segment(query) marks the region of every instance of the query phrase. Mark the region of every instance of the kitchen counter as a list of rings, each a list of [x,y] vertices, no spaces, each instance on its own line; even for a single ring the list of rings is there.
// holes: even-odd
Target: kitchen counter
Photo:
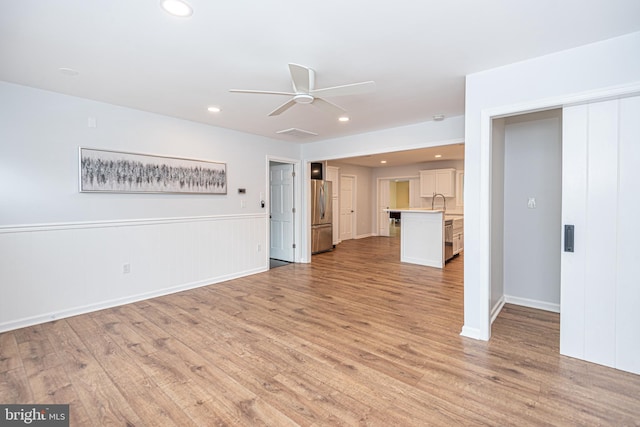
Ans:
[[[401,262],[405,262],[439,268],[443,268],[445,263],[444,252],[444,211],[440,210],[423,209],[415,208],[410,208],[406,209],[385,209],[386,212],[401,212]]]

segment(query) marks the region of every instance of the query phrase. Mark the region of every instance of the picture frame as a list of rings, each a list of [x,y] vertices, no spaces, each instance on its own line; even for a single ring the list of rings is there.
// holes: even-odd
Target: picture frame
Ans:
[[[226,163],[184,158],[79,147],[79,192],[129,193],[157,193],[227,195],[227,178]]]

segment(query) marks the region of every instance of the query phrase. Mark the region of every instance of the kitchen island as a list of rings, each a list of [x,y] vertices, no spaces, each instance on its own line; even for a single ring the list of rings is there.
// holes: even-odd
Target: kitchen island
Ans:
[[[408,209],[385,209],[386,212],[399,212],[401,215],[401,262],[411,263],[416,264],[439,268],[443,268],[445,262],[444,245],[444,211],[440,210],[410,208]]]

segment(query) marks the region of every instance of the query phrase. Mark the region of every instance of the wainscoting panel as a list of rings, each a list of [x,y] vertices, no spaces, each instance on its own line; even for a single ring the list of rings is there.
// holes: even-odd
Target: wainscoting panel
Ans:
[[[0,228],[0,283],[2,294],[0,301],[0,332],[38,323],[219,282],[268,270],[267,219],[265,215],[238,215],[201,217],[22,226]]]

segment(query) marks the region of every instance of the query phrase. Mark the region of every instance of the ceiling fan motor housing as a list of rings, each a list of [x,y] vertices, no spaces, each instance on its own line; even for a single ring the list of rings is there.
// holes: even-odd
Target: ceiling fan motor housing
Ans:
[[[296,103],[303,104],[309,104],[313,102],[314,101],[314,97],[308,94],[298,94],[293,97],[293,99]]]

